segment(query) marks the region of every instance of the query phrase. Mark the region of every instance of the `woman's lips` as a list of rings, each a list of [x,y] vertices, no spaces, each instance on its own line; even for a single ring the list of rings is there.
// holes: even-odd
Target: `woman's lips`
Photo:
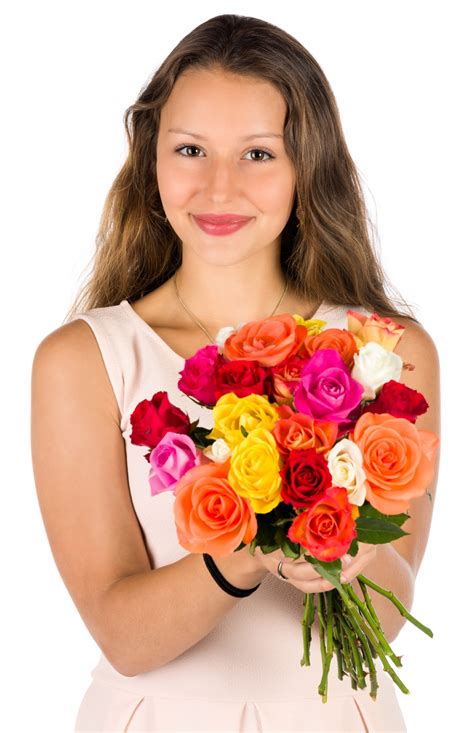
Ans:
[[[203,231],[209,234],[218,235],[225,235],[230,234],[238,230],[251,221],[252,217],[241,218],[229,216],[225,216],[221,217],[215,216],[204,217],[193,215],[194,220]]]

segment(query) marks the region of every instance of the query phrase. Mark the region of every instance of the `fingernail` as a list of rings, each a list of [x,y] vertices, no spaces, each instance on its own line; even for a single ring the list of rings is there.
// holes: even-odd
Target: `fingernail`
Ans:
[[[345,574],[341,573],[340,578],[342,583],[348,583],[347,578]]]

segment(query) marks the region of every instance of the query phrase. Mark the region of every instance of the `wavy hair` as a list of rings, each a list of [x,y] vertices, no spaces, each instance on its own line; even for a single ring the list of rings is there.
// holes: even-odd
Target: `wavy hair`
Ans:
[[[285,99],[287,108],[284,126],[284,145],[295,168],[296,194],[291,213],[281,234],[280,253],[281,267],[296,293],[305,299],[337,305],[351,304],[388,317],[404,316],[418,323],[406,301],[395,298],[369,234],[374,228],[367,211],[359,175],[347,147],[334,94],[321,68],[309,51],[287,32],[261,19],[233,14],[223,14],[212,18],[197,26],[180,41],[141,90],[137,100],[125,111],[124,122],[128,143],[127,157],[106,198],[98,230],[90,275],[71,306],[66,319],[80,311],[114,305],[125,299],[132,302],[157,288],[172,276],[181,263],[181,241],[165,219],[156,177],[156,148],[161,112],[179,75],[187,68],[217,69],[266,81],[274,85]],[[397,303],[410,311],[397,310]]]

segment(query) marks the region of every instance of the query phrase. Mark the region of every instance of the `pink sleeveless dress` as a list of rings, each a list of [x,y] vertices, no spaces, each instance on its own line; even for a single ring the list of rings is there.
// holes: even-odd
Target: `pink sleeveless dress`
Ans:
[[[369,696],[369,686],[363,690],[352,690],[349,678],[338,681],[336,657],[331,664],[327,703],[323,704],[317,690],[322,674],[319,643],[313,633],[310,667],[301,667],[303,593],[269,572],[255,593],[240,600],[208,635],[174,660],[150,672],[129,677],[120,674],[102,653],[91,673],[92,680],[85,692],[76,717],[75,732],[92,731],[98,732],[179,731],[187,733],[217,731],[221,733],[295,731],[378,731],[405,732],[406,728],[397,697],[394,684],[377,659],[379,687],[375,703]],[[148,485],[148,463],[143,457],[145,449],[130,443],[130,414],[139,401],[150,398],[158,390],[167,390],[170,400],[207,428],[212,427],[212,412],[200,407],[178,390],[176,386],[184,361],[133,309],[126,299],[118,305],[92,309],[72,316],[85,320],[94,333],[121,412],[121,431],[125,442],[130,493],[154,569],[175,562],[189,553],[178,544],[174,522],[172,492],[152,496]],[[352,306],[322,305],[313,317],[324,319],[329,327],[347,327],[346,310]]]

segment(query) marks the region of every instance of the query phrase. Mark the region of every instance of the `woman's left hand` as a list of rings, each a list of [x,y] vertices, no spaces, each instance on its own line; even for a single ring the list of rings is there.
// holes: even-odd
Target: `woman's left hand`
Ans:
[[[296,559],[286,558],[282,553],[281,558],[283,560],[282,573],[290,578],[290,582],[296,587],[305,593],[312,593],[329,591],[334,589],[335,587],[332,583],[322,577],[317,573],[316,568],[304,559],[305,552],[302,552],[301,558]],[[377,552],[377,545],[369,544],[358,542],[358,553],[353,557],[347,554],[341,557],[341,566],[342,564],[341,576],[344,575],[346,579],[341,578],[342,582],[350,582],[355,579],[358,574],[362,573],[363,569],[374,560]]]

